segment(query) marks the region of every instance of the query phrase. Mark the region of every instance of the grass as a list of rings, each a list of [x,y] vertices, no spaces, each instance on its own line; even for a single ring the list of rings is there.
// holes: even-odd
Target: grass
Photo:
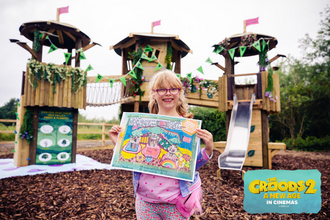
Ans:
[[[15,135],[14,133],[10,134],[12,133],[0,133],[0,141],[14,141],[15,139]],[[4,124],[0,123],[0,131],[14,131],[16,128],[15,124],[13,122],[13,125],[9,126],[5,126]]]

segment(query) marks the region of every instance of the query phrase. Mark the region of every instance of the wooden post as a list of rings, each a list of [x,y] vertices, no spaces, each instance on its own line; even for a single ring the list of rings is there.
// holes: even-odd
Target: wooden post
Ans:
[[[246,33],[246,20],[244,20],[243,23],[243,33]]]
[[[103,122],[102,125],[102,146],[105,146],[105,122]]]
[[[31,142],[29,150],[29,165],[31,165],[36,164],[36,160],[37,144],[38,129],[39,117],[39,108],[40,107],[36,106],[32,109],[34,109],[33,114],[33,135],[34,139]]]
[[[80,67],[80,61],[79,56],[80,58],[80,52],[78,51],[76,51],[82,47],[82,39],[80,38],[78,38],[76,42],[75,48],[76,52],[75,59],[75,67]]]
[[[57,8],[56,17],[56,21],[60,22],[59,21],[59,8]]]
[[[134,112],[139,112],[139,101],[135,101],[134,104]]]
[[[153,22],[151,22],[151,32],[153,35]]]
[[[265,169],[269,169],[269,154],[268,149],[269,135],[268,130],[269,126],[268,119],[268,115],[267,111],[263,110],[261,110],[261,120],[262,132],[262,160],[263,168]]]
[[[76,163],[76,159],[77,145],[77,136],[78,120],[78,109],[73,109],[73,117],[72,134],[72,140],[71,157],[71,163]]]

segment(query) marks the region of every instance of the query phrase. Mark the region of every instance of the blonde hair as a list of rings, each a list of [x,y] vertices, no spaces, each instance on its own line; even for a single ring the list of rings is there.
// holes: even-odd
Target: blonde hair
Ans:
[[[164,69],[159,71],[155,75],[151,80],[149,84],[150,96],[150,100],[148,106],[150,113],[157,114],[159,113],[158,105],[157,101],[153,97],[154,90],[161,88],[165,88],[168,84],[173,88],[180,88],[178,103],[177,102],[176,110],[178,114],[186,118],[193,118],[193,113],[189,113],[188,110],[189,107],[185,98],[182,84],[180,80],[173,71],[168,70]]]

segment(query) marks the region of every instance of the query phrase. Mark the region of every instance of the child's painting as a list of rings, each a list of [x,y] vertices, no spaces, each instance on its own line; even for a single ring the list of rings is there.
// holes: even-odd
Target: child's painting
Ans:
[[[176,117],[162,116],[153,114],[137,113],[128,113],[124,112],[121,122],[122,131],[119,135],[111,163],[112,168],[119,169],[129,170],[152,174],[190,181],[194,178],[198,144],[198,138],[196,133],[196,129],[201,127],[201,120],[188,119],[180,117]]]

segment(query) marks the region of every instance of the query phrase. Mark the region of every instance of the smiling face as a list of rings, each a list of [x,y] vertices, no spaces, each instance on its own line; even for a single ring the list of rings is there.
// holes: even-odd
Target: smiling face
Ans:
[[[181,81],[178,78],[173,72],[169,71],[165,71],[165,72],[160,73],[156,78],[151,89],[151,94],[153,98],[157,101],[159,111],[158,114],[173,116],[174,116],[178,117],[179,115],[176,110],[177,105],[180,95],[183,93]],[[180,90],[177,94],[173,95],[169,91],[164,95],[160,95],[155,91],[153,90],[162,89],[170,89],[172,88],[179,88]]]

